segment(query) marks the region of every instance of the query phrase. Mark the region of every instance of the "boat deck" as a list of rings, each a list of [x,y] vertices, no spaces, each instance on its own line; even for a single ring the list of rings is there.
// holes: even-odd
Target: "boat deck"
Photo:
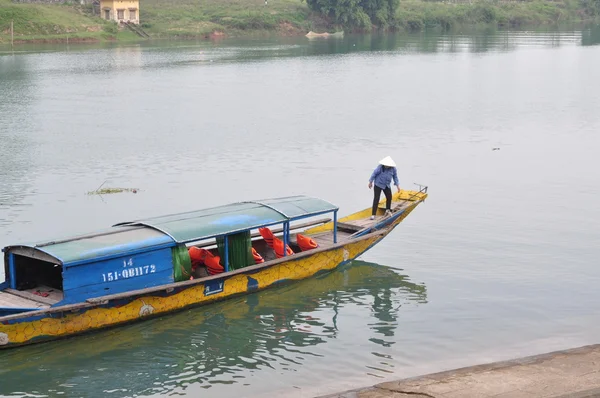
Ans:
[[[329,231],[327,232],[316,235],[311,235],[311,238],[321,247],[325,247],[333,245],[333,233]],[[338,230],[337,237],[338,242],[342,242],[350,237],[352,234],[347,232]]]
[[[0,292],[0,307],[11,308],[47,308],[63,299],[63,292],[46,286],[39,286],[35,288],[22,291],[8,288]]]
[[[350,221],[340,222],[339,221],[338,226],[343,230],[351,230],[358,231],[372,226],[378,223],[383,219],[389,216],[381,215],[377,215],[374,220],[370,220],[370,216],[363,218]],[[397,201],[393,201],[391,205],[392,214],[402,211],[409,207],[413,202],[405,200],[401,200]],[[385,210],[385,205],[380,205],[379,208],[381,210]]]
[[[32,300],[18,296],[8,292],[4,291],[0,291],[0,307],[9,308],[48,308],[49,305]]]
[[[338,222],[337,240],[340,242],[347,240],[357,232],[375,225],[390,216],[378,215],[371,221],[370,216],[354,220],[342,222]],[[311,236],[321,247],[325,246],[325,247],[333,244],[332,231],[327,232]],[[402,211],[409,207],[413,202],[405,200],[401,200],[397,201],[393,201],[391,206],[392,214]],[[385,210],[385,204],[379,206],[379,209]]]

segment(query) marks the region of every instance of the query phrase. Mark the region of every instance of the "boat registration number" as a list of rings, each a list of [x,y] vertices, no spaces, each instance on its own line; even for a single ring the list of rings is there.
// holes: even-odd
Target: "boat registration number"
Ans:
[[[103,282],[109,282],[116,281],[122,279],[128,279],[134,277],[142,276],[156,272],[156,265],[152,264],[139,266],[134,266],[132,257],[128,260],[123,260],[123,269],[105,273],[102,273]]]
[[[209,281],[205,283],[204,288],[204,292],[205,296],[207,296],[223,292],[224,285],[224,281],[214,280],[213,281]]]

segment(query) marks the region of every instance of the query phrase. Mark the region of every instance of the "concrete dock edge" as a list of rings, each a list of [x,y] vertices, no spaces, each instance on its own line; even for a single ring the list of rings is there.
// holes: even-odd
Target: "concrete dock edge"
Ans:
[[[369,387],[323,396],[321,398],[443,398],[469,398],[473,397],[516,398],[583,398],[600,397],[600,344],[597,344],[504,361],[472,366],[378,384]]]

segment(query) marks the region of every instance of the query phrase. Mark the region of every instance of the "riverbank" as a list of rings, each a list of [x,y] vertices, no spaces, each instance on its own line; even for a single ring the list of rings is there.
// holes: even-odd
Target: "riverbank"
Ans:
[[[91,7],[83,7],[78,5],[56,4],[52,5],[38,4],[16,4],[9,0],[0,0],[0,43],[10,43],[11,37],[11,22],[13,23],[15,43],[32,42],[52,43],[59,42],[92,42],[117,40],[117,35],[120,40],[135,40],[136,36],[131,32],[124,31],[120,32],[115,24],[107,23],[98,17],[94,17],[91,12]]]
[[[174,3],[157,0],[146,0],[142,3],[140,12],[141,26],[153,39],[188,38],[216,38],[226,36],[240,36],[274,34],[282,36],[303,35],[310,31],[318,32],[348,30],[309,10],[305,3],[298,0],[279,0],[266,3],[262,0],[180,0]],[[471,2],[437,2],[417,0],[402,1],[396,12],[396,18],[389,26],[372,28],[414,32],[426,30],[450,30],[460,26],[479,26],[514,27],[554,25],[562,23],[576,23],[593,19],[600,13],[590,5],[595,3],[579,0],[504,2],[475,1]],[[72,4],[49,5],[33,4],[16,4],[9,0],[0,0],[0,43],[10,43],[10,22],[14,21],[14,43],[33,42],[67,42],[134,41],[143,39],[127,29],[119,29],[116,24],[105,21],[94,15],[92,7]]]
[[[600,344],[506,361],[474,366],[406,379],[378,384],[371,387],[325,396],[321,398],[406,398],[413,397],[446,398],[459,397],[466,398],[475,397],[480,398],[489,397],[502,398],[535,397],[573,398],[600,397]]]

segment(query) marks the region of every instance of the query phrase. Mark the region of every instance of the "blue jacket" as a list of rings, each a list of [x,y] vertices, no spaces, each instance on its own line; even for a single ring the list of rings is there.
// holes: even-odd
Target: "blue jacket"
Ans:
[[[389,187],[393,177],[395,186],[399,185],[397,174],[397,169],[394,167],[389,167],[384,171],[382,165],[378,165],[373,172],[369,180],[370,182],[374,182],[376,186],[382,189]]]

